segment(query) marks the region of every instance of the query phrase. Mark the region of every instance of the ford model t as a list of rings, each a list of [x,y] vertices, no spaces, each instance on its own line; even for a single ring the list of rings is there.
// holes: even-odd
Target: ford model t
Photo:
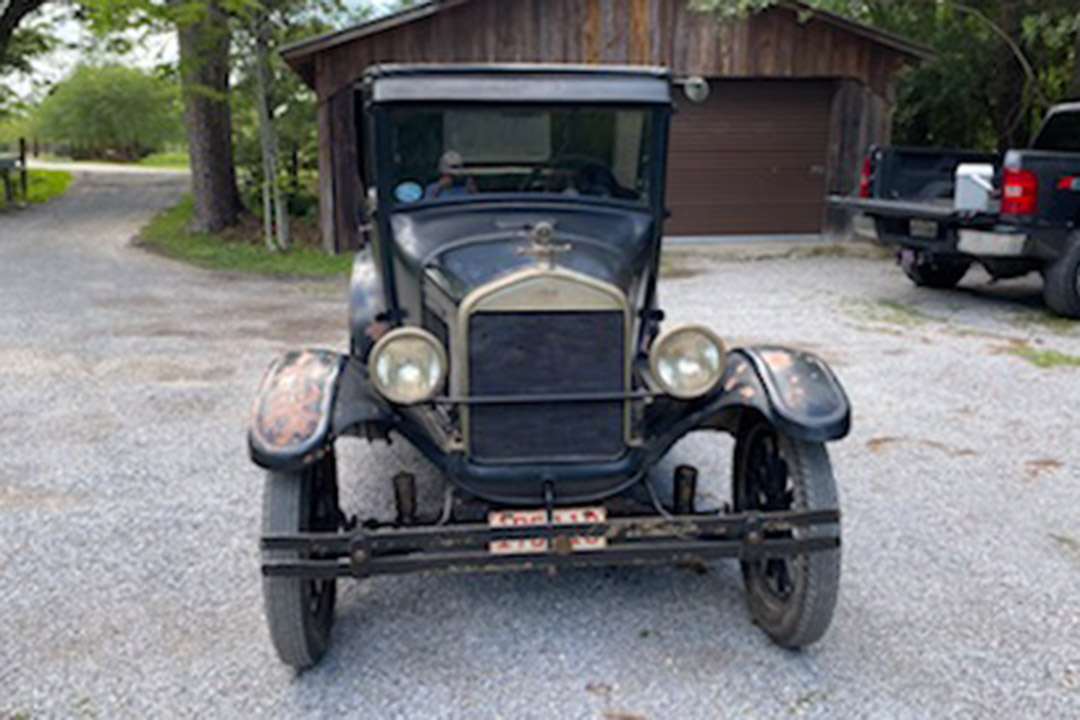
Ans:
[[[840,577],[838,498],[824,442],[846,435],[851,417],[845,394],[825,362],[810,354],[775,346],[727,349],[716,331],[700,325],[666,325],[657,288],[663,230],[666,146],[672,105],[670,76],[664,70],[519,66],[383,66],[370,69],[357,93],[364,158],[366,243],[356,256],[349,299],[351,343],[347,353],[305,349],[286,353],[270,366],[258,392],[249,436],[252,459],[267,470],[262,547],[266,614],[273,643],[283,661],[300,668],[316,663],[327,647],[334,611],[336,578],[422,571],[549,569],[618,564],[703,562],[726,556],[740,560],[752,618],[779,644],[795,648],[819,640],[830,622]],[[375,441],[396,437],[416,446],[444,478],[446,503],[440,515],[419,516],[413,474],[400,471],[392,480],[398,515],[392,523],[345,515],[339,502],[336,441],[349,436]],[[731,503],[711,512],[695,508],[696,468],[679,466],[671,483],[656,483],[655,465],[681,437],[696,431],[723,431],[735,436]]]

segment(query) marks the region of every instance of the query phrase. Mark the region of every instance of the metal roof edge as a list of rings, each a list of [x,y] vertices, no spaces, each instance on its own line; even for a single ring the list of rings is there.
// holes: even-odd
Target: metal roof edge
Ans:
[[[428,1],[377,19],[337,31],[294,42],[278,51],[291,66],[301,64],[308,56],[343,44],[374,35],[420,20],[450,8],[464,4],[471,0],[428,0]],[[936,56],[931,49],[902,37],[831,12],[815,8],[799,0],[779,0],[776,7],[783,7],[822,21],[896,50],[911,57],[926,60]]]
[[[301,61],[304,57],[333,47],[411,23],[437,13],[444,9],[463,4],[470,0],[429,0],[426,2],[412,6],[391,14],[337,31],[297,41],[286,46],[279,51],[281,56],[290,63]]]
[[[929,60],[935,58],[936,54],[932,49],[899,35],[876,28],[872,26],[832,12],[813,7],[800,0],[781,0],[777,5],[801,13],[808,14],[812,17],[911,56],[923,60]]]

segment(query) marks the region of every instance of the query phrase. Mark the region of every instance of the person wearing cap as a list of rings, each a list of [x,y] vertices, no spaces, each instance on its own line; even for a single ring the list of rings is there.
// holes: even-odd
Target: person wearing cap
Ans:
[[[476,192],[475,181],[465,175],[462,155],[454,150],[448,150],[442,156],[439,163],[439,176],[438,180],[428,185],[424,195],[425,199],[457,196]]]

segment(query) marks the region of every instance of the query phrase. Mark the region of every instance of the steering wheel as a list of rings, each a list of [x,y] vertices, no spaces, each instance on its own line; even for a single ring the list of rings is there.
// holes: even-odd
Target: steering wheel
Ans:
[[[583,195],[605,197],[618,196],[621,189],[618,182],[608,166],[598,159],[583,155],[567,155],[556,156],[534,167],[521,186],[522,191],[530,190],[552,192],[563,192],[572,189]],[[546,171],[551,172],[546,178],[541,176]]]

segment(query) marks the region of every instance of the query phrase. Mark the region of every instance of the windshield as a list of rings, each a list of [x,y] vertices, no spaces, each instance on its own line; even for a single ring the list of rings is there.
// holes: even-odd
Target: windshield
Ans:
[[[394,197],[399,206],[448,198],[497,193],[550,193],[614,199],[647,204],[653,114],[649,110],[612,108],[430,107],[409,106],[391,109],[392,145],[392,183]]]

